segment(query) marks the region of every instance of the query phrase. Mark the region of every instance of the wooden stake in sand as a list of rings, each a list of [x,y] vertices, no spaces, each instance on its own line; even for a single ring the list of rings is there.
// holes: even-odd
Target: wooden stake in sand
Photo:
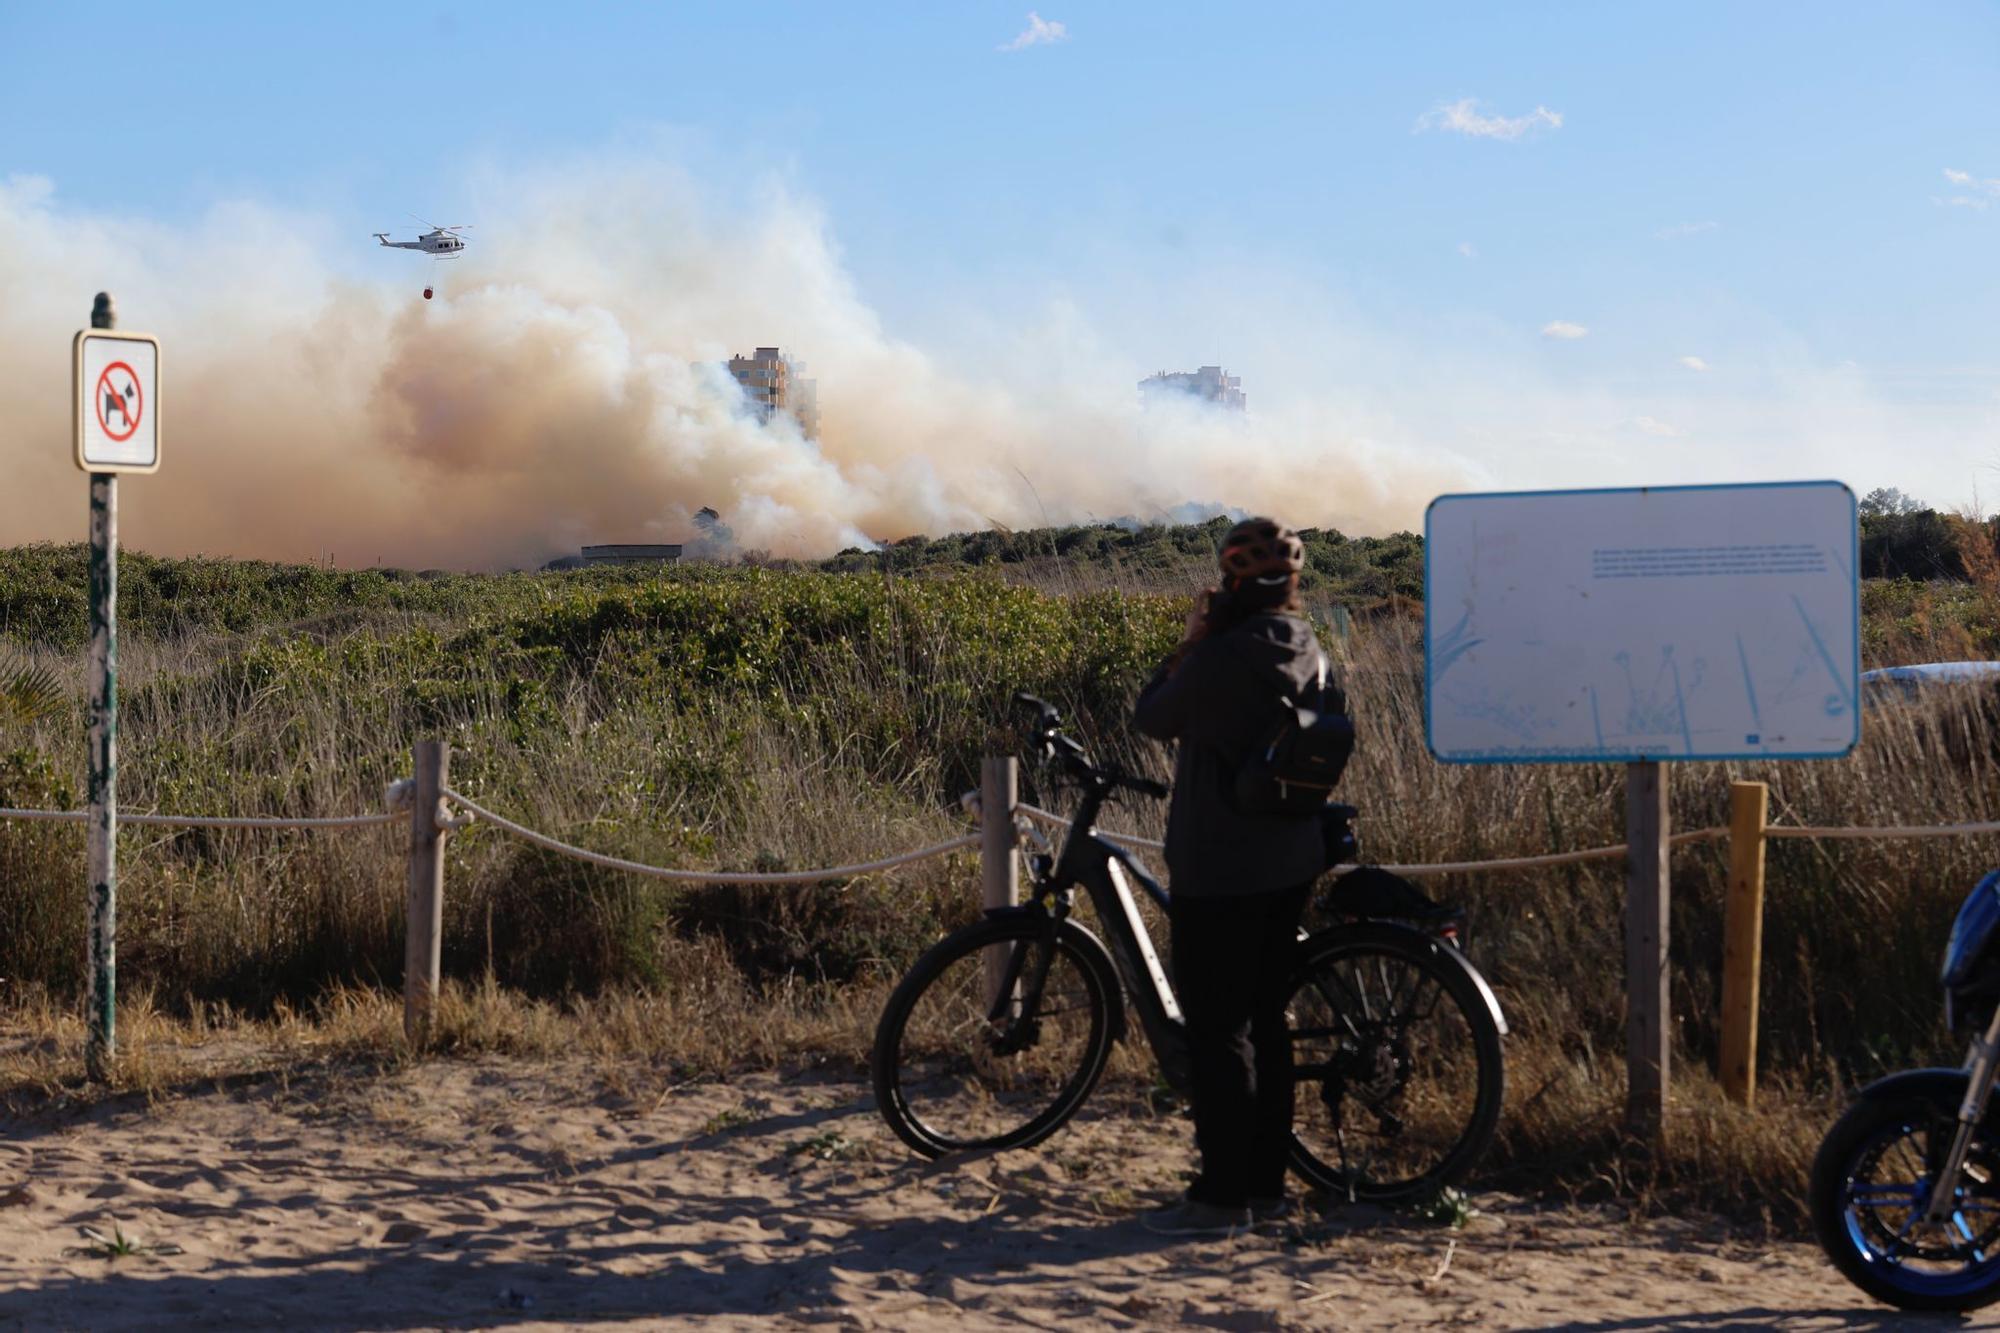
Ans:
[[[1012,756],[987,756],[981,764],[981,830],[982,906],[987,910],[1014,906],[1018,902],[1019,860],[1014,822],[1018,796],[1018,761]],[[1006,947],[990,947],[984,960],[985,998],[990,1012],[999,999],[1008,957]]]
[[[1668,766],[1660,761],[1627,764],[1627,841],[1626,956],[1628,995],[1627,1034],[1628,1097],[1626,1127],[1636,1137],[1656,1144],[1663,1129],[1669,1080],[1670,1030],[1668,951],[1670,903]]]
[[[411,1045],[421,1045],[427,1036],[440,980],[445,831],[440,819],[444,790],[448,782],[449,744],[425,740],[415,744],[408,877],[405,973],[405,1034]]]
[[[1725,911],[1725,942],[1719,1074],[1726,1095],[1737,1104],[1754,1109],[1757,1035],[1768,793],[1767,785],[1759,782],[1731,783],[1730,876]]]

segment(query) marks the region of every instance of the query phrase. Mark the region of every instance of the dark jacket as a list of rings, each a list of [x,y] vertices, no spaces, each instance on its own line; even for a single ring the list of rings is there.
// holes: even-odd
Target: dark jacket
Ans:
[[[1283,699],[1313,700],[1322,656],[1309,624],[1294,614],[1256,613],[1217,636],[1202,640],[1173,668],[1163,666],[1144,687],[1136,704],[1135,723],[1147,736],[1180,742],[1164,848],[1173,894],[1208,897],[1273,891],[1305,883],[1324,871],[1326,855],[1318,817],[1239,814],[1231,795],[1236,772],[1255,747],[1268,741],[1283,720]]]

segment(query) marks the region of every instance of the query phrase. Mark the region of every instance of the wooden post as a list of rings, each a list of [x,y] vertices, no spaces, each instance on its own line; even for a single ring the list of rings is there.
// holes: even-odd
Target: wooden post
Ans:
[[[1726,903],[1719,1077],[1728,1099],[1754,1110],[1768,789],[1762,782],[1731,783],[1730,870]]]
[[[1654,760],[1627,764],[1627,842],[1626,965],[1628,998],[1627,1031],[1628,1098],[1625,1123],[1632,1136],[1658,1143],[1664,1128],[1670,1061],[1670,1022],[1668,957],[1670,888],[1669,871],[1669,790],[1666,766]]]
[[[443,791],[448,782],[449,745],[442,742],[426,741],[415,744],[408,877],[405,973],[405,1033],[412,1045],[420,1045],[427,1038],[440,979],[445,833],[438,823]]]
[[[980,810],[981,834],[982,906],[987,910],[1014,906],[1018,900],[1018,878],[1019,858],[1014,822],[1018,796],[1017,760],[1012,756],[988,757],[982,761]],[[989,1013],[997,998],[1007,958],[1003,947],[988,948],[984,962],[986,981],[985,994]]]
[[[117,631],[117,474],[92,471],[89,484],[89,570],[90,673],[87,724],[87,788],[90,814],[86,840],[86,881],[89,916],[89,954],[86,1061],[87,1076],[96,1081],[107,1080],[116,1050]],[[115,309],[109,293],[96,295],[90,325],[96,329],[115,329]]]

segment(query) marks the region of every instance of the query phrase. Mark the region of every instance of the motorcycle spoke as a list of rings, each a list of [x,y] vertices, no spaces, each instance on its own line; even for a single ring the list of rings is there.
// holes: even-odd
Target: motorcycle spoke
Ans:
[[[1904,1184],[1878,1183],[1870,1185],[1855,1184],[1848,1192],[1849,1200],[1859,1203],[1912,1203],[1920,1194],[1920,1185],[1915,1182]]]
[[[1911,1232],[1922,1220],[1922,1211],[1913,1208],[1901,1229],[1892,1237],[1890,1246],[1885,1256],[1890,1262],[1901,1264],[1900,1256],[1909,1246]]]

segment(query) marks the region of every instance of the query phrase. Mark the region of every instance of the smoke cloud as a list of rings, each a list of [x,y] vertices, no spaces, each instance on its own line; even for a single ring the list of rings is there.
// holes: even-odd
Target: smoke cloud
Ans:
[[[162,335],[164,469],[123,488],[122,541],[150,551],[473,569],[530,566],[594,542],[716,540],[695,521],[708,505],[740,546],[805,557],[920,533],[1169,513],[1192,499],[1368,533],[1414,524],[1428,498],[1478,475],[1453,454],[1392,450],[1352,437],[1331,404],[1231,415],[1191,403],[1142,406],[1128,365],[1100,358],[1052,379],[995,365],[959,365],[889,334],[846,272],[824,219],[812,203],[775,188],[733,204],[674,167],[625,161],[490,180],[468,254],[446,263],[372,246],[373,241],[267,204],[228,203],[183,226],[75,211],[41,178],[0,181],[0,365],[0,544],[82,538],[85,490],[70,458],[68,339],[100,288],[117,295],[122,325]],[[806,362],[818,383],[823,439],[806,441],[786,418],[762,425],[747,414],[719,362],[773,343]]]

